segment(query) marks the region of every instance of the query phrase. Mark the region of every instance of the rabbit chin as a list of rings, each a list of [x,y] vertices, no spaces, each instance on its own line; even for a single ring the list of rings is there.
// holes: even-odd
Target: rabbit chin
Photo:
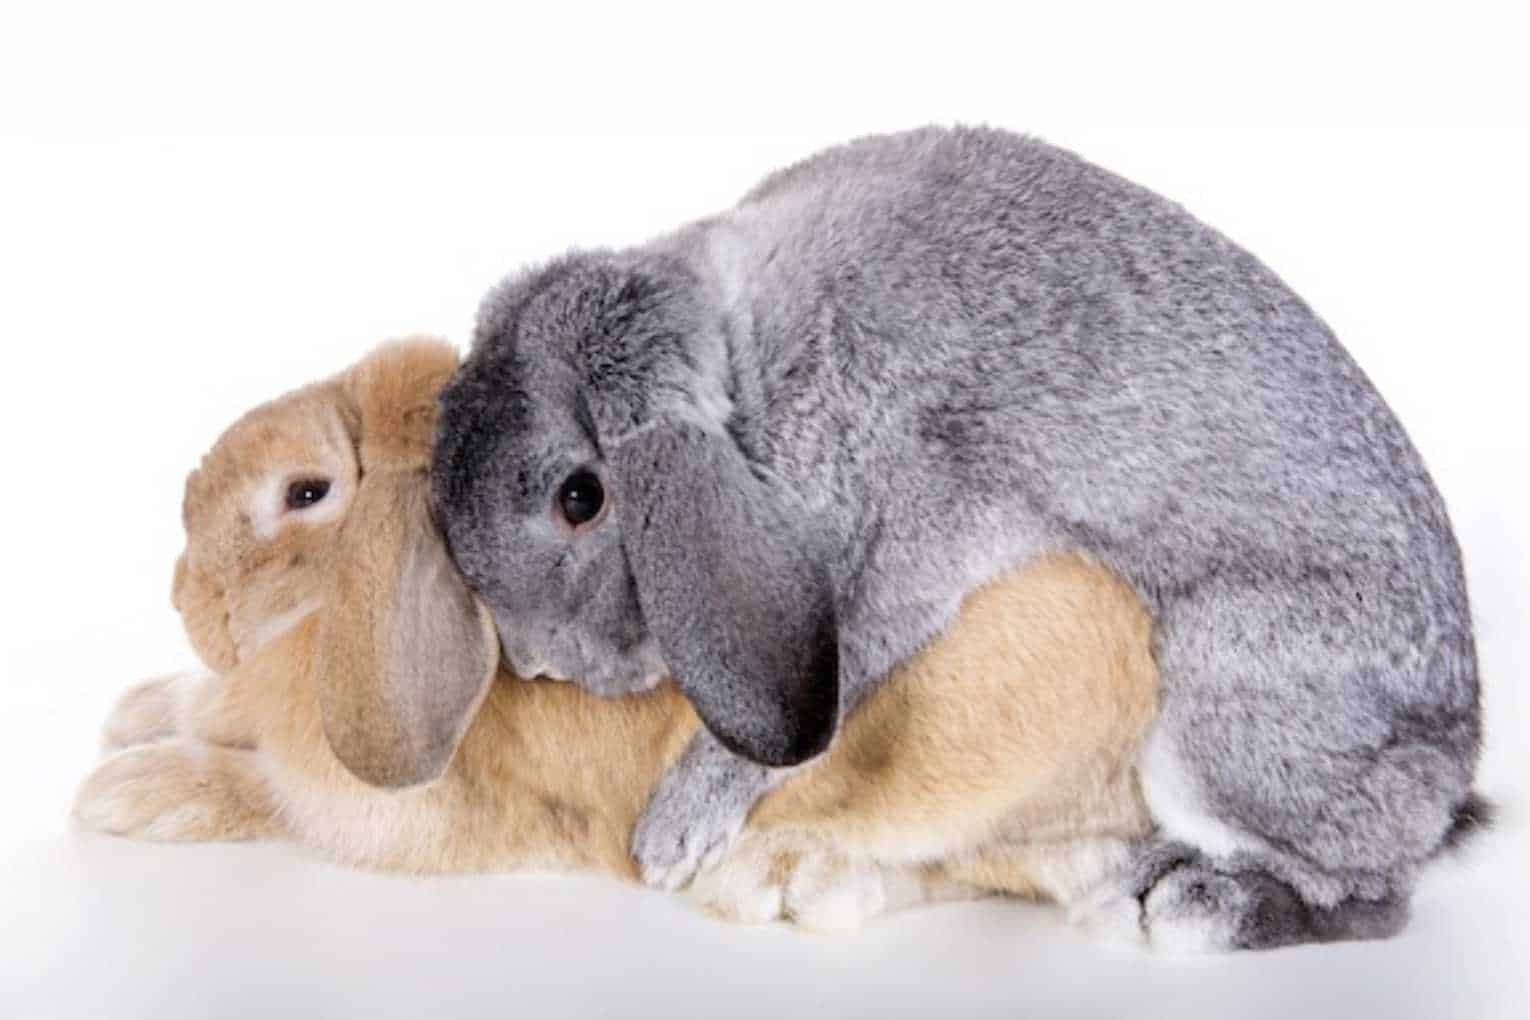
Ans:
[[[501,656],[518,678],[529,680],[538,679],[574,683],[583,689],[599,696],[617,696],[648,691],[659,685],[668,675],[668,670],[652,639],[645,639],[621,653],[591,654],[578,642],[550,640],[550,653],[535,647],[519,633],[500,626]]]
[[[524,682],[545,682],[574,684],[582,689],[602,697],[614,697],[647,692],[659,686],[667,677],[667,671],[643,672],[624,678],[601,677],[592,682],[586,674],[576,678],[559,674],[549,669],[544,669],[533,672],[523,672],[519,669],[512,669],[516,676]]]
[[[544,662],[538,662],[540,669],[523,669],[518,665],[512,666],[516,675],[524,679],[536,679],[575,684],[584,690],[602,697],[613,697],[649,691],[658,686],[669,675],[661,662],[653,666],[641,660],[633,661],[622,660],[605,667],[587,667],[565,670]]]

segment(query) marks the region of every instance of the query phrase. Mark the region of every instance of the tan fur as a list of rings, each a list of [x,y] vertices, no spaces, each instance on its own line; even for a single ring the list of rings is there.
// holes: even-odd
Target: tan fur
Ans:
[[[617,700],[599,700],[568,684],[522,681],[501,669],[439,782],[391,792],[364,784],[341,765],[325,736],[320,674],[379,668],[374,660],[335,652],[337,605],[375,604],[369,620],[385,616],[389,585],[340,592],[334,579],[363,560],[385,579],[396,564],[398,536],[380,521],[362,530],[368,541],[341,542],[351,499],[381,472],[401,478],[397,502],[423,482],[434,394],[455,366],[455,354],[443,344],[416,341],[382,348],[344,375],[299,391],[247,414],[227,432],[186,485],[187,548],[177,569],[174,598],[195,647],[216,676],[163,679],[129,691],[108,725],[108,746],[129,747],[106,760],[82,787],[76,814],[89,826],[152,839],[241,838],[281,833],[344,862],[413,873],[587,867],[633,878],[628,836],[658,778],[698,728],[695,714],[672,686]],[[741,843],[693,891],[715,912],[744,921],[791,917],[811,927],[843,927],[891,907],[983,889],[1074,901],[1121,865],[1121,847],[1150,828],[1130,764],[1153,711],[1155,686],[1146,615],[1130,589],[1104,569],[1073,555],[1033,563],[969,596],[951,630],[906,664],[848,721],[832,748],[755,808]],[[336,518],[293,522],[266,536],[248,512],[249,500],[277,469],[300,472],[322,466],[338,473]],[[268,624],[319,607],[279,631]]]
[[[86,779],[77,797],[76,817],[91,827],[140,838],[186,841],[242,840],[282,834],[269,789],[255,765],[256,752],[217,746],[193,739],[177,738],[130,747],[111,756]]]

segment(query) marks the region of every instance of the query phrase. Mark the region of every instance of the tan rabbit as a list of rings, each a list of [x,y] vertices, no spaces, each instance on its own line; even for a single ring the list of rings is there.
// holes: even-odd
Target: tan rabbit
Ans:
[[[593,868],[632,879],[629,835],[656,782],[698,728],[696,715],[671,685],[620,699],[598,699],[567,683],[521,681],[500,665],[494,628],[452,565],[427,509],[426,469],[437,392],[456,367],[456,352],[442,342],[415,340],[384,346],[346,372],[255,409],[229,428],[187,482],[183,517],[189,542],[176,567],[173,601],[209,674],[155,679],[126,692],[104,729],[109,755],[80,788],[74,812],[85,827],[153,840],[218,840],[284,836],[346,863],[412,872]],[[832,748],[756,807],[738,844],[691,889],[713,911],[744,921],[790,918],[814,927],[853,927],[881,910],[934,897],[1004,891],[1073,904],[1124,864],[1126,846],[1151,829],[1130,764],[1154,709],[1155,683],[1146,616],[1133,592],[1105,570],[1073,555],[1042,560],[970,596],[951,630],[911,660],[852,717]],[[430,735],[406,755],[435,762],[436,782],[401,790],[380,790],[347,771],[332,749],[382,748],[420,732]],[[386,784],[396,762],[363,758],[358,772]],[[475,683],[408,684],[419,676],[478,677]],[[474,713],[451,700],[458,689],[480,703]],[[464,733],[448,721],[471,716]]]

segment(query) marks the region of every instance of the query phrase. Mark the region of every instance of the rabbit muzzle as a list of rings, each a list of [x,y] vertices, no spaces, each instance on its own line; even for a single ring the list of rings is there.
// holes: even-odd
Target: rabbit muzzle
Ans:
[[[669,674],[655,641],[645,637],[630,647],[618,648],[605,642],[591,641],[575,627],[543,621],[510,621],[497,611],[494,615],[503,659],[520,678],[576,682],[585,689],[602,696],[617,696],[651,690]]]

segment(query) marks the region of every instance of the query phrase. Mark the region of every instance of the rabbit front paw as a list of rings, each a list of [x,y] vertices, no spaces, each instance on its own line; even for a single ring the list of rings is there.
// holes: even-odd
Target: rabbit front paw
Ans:
[[[687,885],[698,872],[714,866],[737,840],[751,807],[776,781],[768,769],[732,755],[705,732],[661,778],[631,836],[631,851],[644,883],[673,891]]]
[[[797,927],[816,932],[855,932],[889,909],[888,894],[882,868],[870,862],[853,862],[835,854],[808,854],[798,861],[787,882],[784,909],[785,915]]]
[[[167,739],[178,734],[181,709],[193,687],[205,680],[205,674],[185,673],[158,677],[135,685],[119,696],[102,729],[101,744],[103,751],[110,752]]]
[[[687,895],[713,916],[732,923],[752,925],[769,923],[785,919],[785,885],[798,856],[793,850],[778,850],[760,838],[746,838],[725,855],[717,866],[700,872],[687,890]]]
[[[728,795],[727,791],[691,789],[682,781],[671,781],[671,775],[662,782],[648,804],[633,833],[631,851],[645,884],[669,890],[679,889],[689,883],[698,872],[714,865],[737,839],[753,800]]]
[[[715,867],[699,873],[688,892],[708,913],[733,923],[756,924],[785,921],[801,929],[820,932],[853,932],[888,910],[889,900],[883,868],[870,861],[854,861],[828,847],[795,840],[755,836],[746,838]]]
[[[81,826],[92,830],[152,841],[202,841],[251,839],[274,832],[274,814],[270,808],[250,752],[216,748],[190,741],[173,739],[127,748],[106,759],[84,780],[76,797],[73,816]]]

